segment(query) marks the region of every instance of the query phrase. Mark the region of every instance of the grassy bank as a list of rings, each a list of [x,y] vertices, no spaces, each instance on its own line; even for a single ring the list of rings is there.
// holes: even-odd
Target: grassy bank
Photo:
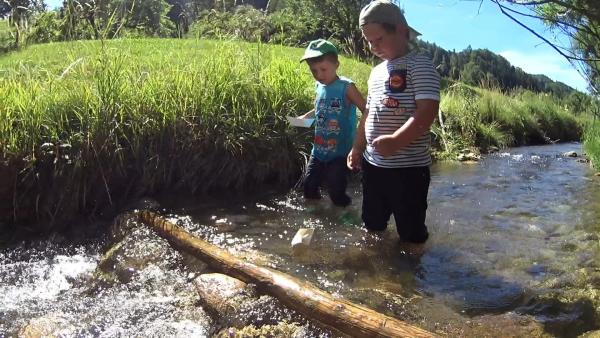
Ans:
[[[306,66],[298,63],[302,50],[243,43],[184,40],[110,40],[103,50],[99,42],[62,43],[32,46],[20,52],[11,53],[0,59],[0,128],[1,152],[4,165],[0,192],[3,198],[5,222],[45,220],[58,221],[59,216],[94,213],[119,204],[130,197],[170,190],[201,193],[258,187],[265,183],[289,185],[298,178],[308,142],[307,134],[289,128],[284,116],[303,113],[311,108],[314,85]],[[369,67],[345,60],[344,65],[353,70],[347,75],[365,79]]]
[[[459,83],[452,83],[443,91],[440,108],[442,112],[441,117],[442,124],[435,125],[434,129],[440,149],[439,156],[452,158],[458,153],[467,149],[478,149],[485,152],[490,149],[531,144],[543,144],[553,142],[561,142],[579,140],[582,132],[582,122],[550,96],[546,94],[538,94],[528,91],[516,91],[509,94],[505,94],[498,90],[483,89],[469,86]]]
[[[585,130],[584,135],[584,149],[591,161],[593,166],[598,170],[600,170],[600,121],[596,118],[588,124]]]
[[[289,128],[284,117],[303,113],[312,107],[314,83],[306,65],[297,63],[303,50],[262,44],[194,40],[144,39],[107,41],[105,46],[96,41],[36,45],[0,56],[0,225],[39,221],[51,228],[62,219],[78,214],[91,215],[118,208],[131,197],[168,191],[189,193],[228,192],[244,189],[257,189],[268,183],[290,186],[299,176],[310,141],[310,131]],[[454,154],[464,148],[515,145],[577,138],[579,130],[571,116],[553,105],[548,98],[525,92],[503,97],[499,92],[475,90],[461,85],[449,86],[442,94],[445,128],[434,127],[442,154]],[[343,57],[340,73],[355,80],[364,94],[370,66]]]

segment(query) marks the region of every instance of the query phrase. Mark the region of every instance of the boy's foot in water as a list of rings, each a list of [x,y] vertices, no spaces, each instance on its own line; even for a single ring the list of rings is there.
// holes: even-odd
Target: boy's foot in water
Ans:
[[[346,208],[347,209],[343,210],[339,216],[339,220],[345,225],[351,225],[360,226],[362,222],[362,220],[360,216],[356,211]]]
[[[399,246],[402,252],[411,256],[419,258],[420,257],[424,254],[426,250],[425,243],[414,243],[406,241],[400,240],[399,242]]]

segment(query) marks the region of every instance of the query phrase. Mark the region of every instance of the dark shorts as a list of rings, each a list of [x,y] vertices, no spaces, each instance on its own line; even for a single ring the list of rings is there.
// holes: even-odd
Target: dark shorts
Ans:
[[[430,182],[430,172],[429,167],[395,168],[383,168],[372,165],[363,159],[362,163],[363,175],[363,195],[362,218],[367,229],[375,231],[382,231],[386,229],[391,213],[395,218],[397,232],[402,240],[415,243],[424,243],[428,238],[428,232],[425,223],[428,191]]]
[[[307,168],[303,184],[304,192],[304,197],[308,199],[321,199],[319,186],[325,185],[331,200],[337,206],[345,207],[351,203],[351,199],[346,193],[348,175],[350,171],[347,167],[346,158],[337,158],[327,162],[320,161],[311,155]]]

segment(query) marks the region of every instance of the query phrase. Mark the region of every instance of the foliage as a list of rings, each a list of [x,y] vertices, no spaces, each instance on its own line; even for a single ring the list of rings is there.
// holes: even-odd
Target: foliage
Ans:
[[[284,44],[291,46],[303,46],[310,41],[321,37],[330,35],[329,32],[322,30],[324,26],[319,14],[310,3],[302,2],[292,2],[281,9],[273,12],[265,12],[246,5],[238,6],[231,10],[205,10],[199,16],[198,21],[192,26],[192,36],[210,38],[240,38],[249,41],[259,41]]]
[[[193,193],[202,193],[246,188],[267,183],[287,185],[296,181],[309,138],[288,128],[284,115],[301,113],[311,108],[313,81],[309,72],[298,66],[299,50],[279,50],[265,46],[240,43],[220,43],[162,39],[107,41],[105,50],[100,49],[100,43],[81,42],[72,44],[35,45],[20,53],[9,54],[0,60],[0,67],[7,70],[0,79],[0,106],[0,158],[16,167],[18,174],[15,193],[20,204],[14,206],[17,218],[36,217],[53,220],[61,215],[71,215],[75,212],[93,213],[95,208],[103,209],[132,197],[164,189]],[[39,215],[29,212],[37,202]],[[274,57],[281,53],[292,56]]]
[[[171,8],[171,7],[166,0],[145,0],[141,1],[131,0],[124,1],[124,7],[133,9],[127,12],[125,19],[127,21],[125,26],[131,30],[136,30],[144,33],[140,36],[153,36],[166,37],[171,36],[175,28],[173,22],[169,20],[167,15]]]
[[[290,8],[284,8],[284,9],[270,13],[268,17],[272,30],[269,38],[269,42],[291,46],[303,47],[307,45],[309,41],[319,38],[321,33],[320,21],[312,19],[308,12],[300,12]]]
[[[201,13],[197,22],[192,26],[191,33],[198,38],[231,38],[249,41],[258,41],[267,42],[272,29],[267,19],[265,12],[256,9],[250,6],[238,6],[232,11],[205,11]]]
[[[518,16],[523,14],[503,5],[502,2],[508,2],[517,6],[525,7],[533,12],[550,27],[570,37],[571,41],[570,47],[558,46],[551,41],[547,41],[561,54],[570,60],[572,64],[580,66],[583,74],[587,77],[590,87],[596,95],[600,95],[600,3],[596,0],[536,0],[532,1],[528,0],[510,1],[490,0],[498,5],[501,11],[514,20],[518,22]],[[532,16],[525,12],[525,16]]]
[[[24,37],[28,32],[30,19],[39,13],[43,12],[45,9],[44,1],[40,0],[3,0],[0,4],[0,18],[7,17],[9,25],[14,31],[14,46],[17,47],[22,43]]]
[[[58,41],[61,37],[62,31],[62,25],[63,21],[59,17],[59,13],[55,11],[50,11],[40,14],[37,18],[36,23],[29,35],[28,34],[27,41],[30,43],[45,43],[54,41]]]
[[[584,134],[584,148],[590,159],[592,164],[596,169],[600,169],[600,123],[597,117],[588,125]]]
[[[557,100],[546,94],[534,93],[530,91],[515,91],[508,96],[497,90],[489,90],[468,86],[461,83],[455,83],[443,92],[441,103],[441,117],[434,126],[433,130],[437,137],[437,142],[443,152],[441,156],[451,156],[466,149],[475,148],[485,151],[494,148],[499,148],[529,144],[541,144],[559,141],[568,141],[579,140],[581,133],[581,125],[570,112],[564,109]]]
[[[6,19],[0,19],[0,54],[10,49],[12,45],[13,39],[11,35],[11,32],[8,20]]]
[[[319,13],[321,24],[330,31],[330,37],[340,42],[345,52],[352,55],[365,56],[367,50],[358,24],[358,20],[361,8],[371,1],[365,0],[348,0],[344,1],[330,0],[309,0],[307,4],[315,9],[314,13]]]

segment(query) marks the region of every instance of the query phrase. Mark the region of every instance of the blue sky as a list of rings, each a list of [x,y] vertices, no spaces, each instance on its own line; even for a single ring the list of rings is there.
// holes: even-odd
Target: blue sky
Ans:
[[[554,80],[560,81],[587,93],[587,83],[576,70],[569,64],[567,60],[544,42],[500,12],[499,8],[488,0],[400,0],[401,6],[405,11],[405,15],[409,24],[422,34],[421,39],[436,44],[444,49],[460,51],[470,45],[473,49],[480,48],[485,48],[503,56],[513,65],[521,68],[525,71],[532,74],[544,74]],[[557,37],[540,22],[536,20],[521,20],[526,24],[551,41],[557,38],[566,41],[564,37]]]
[[[586,82],[564,58],[538,38],[502,14],[497,6],[487,0],[398,0],[404,10],[408,23],[422,34],[421,39],[434,43],[447,50],[461,51],[469,45],[473,48],[485,48],[503,56],[513,65],[521,68],[525,71],[532,74],[544,74],[554,80],[560,81],[587,93]],[[546,29],[543,24],[534,20],[523,20],[531,27],[548,38],[554,39],[554,34]],[[45,0],[50,7],[56,7],[62,5],[62,0]]]

